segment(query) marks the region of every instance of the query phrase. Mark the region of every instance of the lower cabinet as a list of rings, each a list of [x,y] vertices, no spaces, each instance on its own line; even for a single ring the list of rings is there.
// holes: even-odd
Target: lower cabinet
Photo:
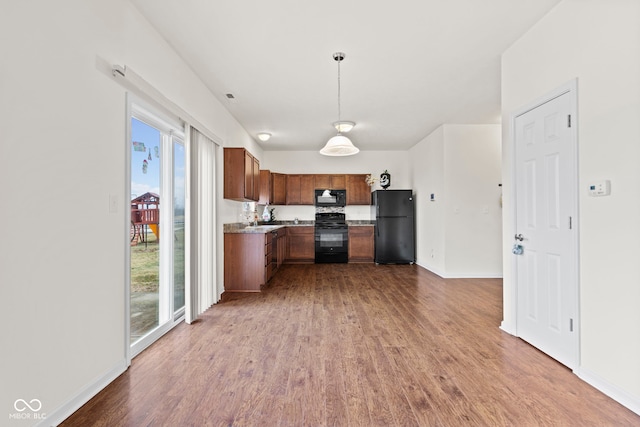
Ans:
[[[374,262],[374,257],[375,240],[374,237],[374,226],[350,226],[348,233],[348,262]]]
[[[313,226],[297,226],[283,228],[267,233],[224,233],[224,286],[226,292],[259,292],[264,285],[272,278],[283,263],[315,263],[315,230]],[[349,262],[374,262],[374,226],[349,226],[348,258]]]
[[[313,226],[297,226],[293,227],[287,227],[287,233],[286,237],[287,241],[287,248],[285,262],[288,263],[313,263],[315,260],[315,235]]]
[[[280,266],[284,263],[288,249],[287,241],[288,241],[286,228],[282,228],[266,233],[224,233],[224,286],[226,292],[259,292],[264,285],[275,275]]]
[[[272,233],[224,233],[224,283],[225,291],[240,292],[259,292],[270,276],[272,267],[271,263],[272,251]]]
[[[276,261],[277,269],[283,264],[286,258],[287,248],[287,231],[285,228],[277,229],[277,240]]]

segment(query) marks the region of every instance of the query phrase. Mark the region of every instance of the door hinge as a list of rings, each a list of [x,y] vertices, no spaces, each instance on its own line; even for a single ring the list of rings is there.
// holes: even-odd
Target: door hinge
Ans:
[[[570,318],[569,327],[570,332],[573,332],[573,320],[574,319]]]
[[[571,128],[571,115],[568,115],[568,127]]]
[[[572,218],[573,217],[569,216],[569,228],[571,231],[572,227]]]

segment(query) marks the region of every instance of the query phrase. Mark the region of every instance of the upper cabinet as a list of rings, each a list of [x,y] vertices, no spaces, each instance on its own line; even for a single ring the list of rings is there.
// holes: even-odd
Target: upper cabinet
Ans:
[[[315,198],[314,175],[304,174],[306,175],[301,175],[300,192],[300,204],[305,205],[315,205]]]
[[[333,175],[327,174],[318,174],[314,176],[314,189],[346,189],[346,175],[342,174],[337,174]]]
[[[366,174],[352,174],[350,175],[346,175],[346,189],[347,205],[370,205],[371,199],[371,190],[366,181]]]
[[[287,176],[284,174],[276,173],[272,173],[268,170],[260,170],[260,191],[259,204],[286,205],[286,182]]]
[[[306,174],[298,174],[294,175],[286,175],[286,205],[314,205],[314,199],[315,195],[314,190],[314,175]]]
[[[224,148],[224,198],[240,201],[258,201],[260,197],[260,177],[259,160],[252,155],[245,148]]]
[[[224,198],[242,201],[256,201],[261,204],[280,205],[314,205],[315,189],[346,189],[346,205],[370,205],[371,191],[369,186],[366,182],[366,174],[288,174],[274,173],[268,170],[259,170],[259,161],[243,148],[224,148],[225,168]]]
[[[271,173],[272,180],[273,198],[270,204],[279,205],[286,205],[286,175],[279,173]]]
[[[272,173],[268,170],[260,170],[260,195],[258,203],[266,205],[267,204],[272,204],[273,196]]]

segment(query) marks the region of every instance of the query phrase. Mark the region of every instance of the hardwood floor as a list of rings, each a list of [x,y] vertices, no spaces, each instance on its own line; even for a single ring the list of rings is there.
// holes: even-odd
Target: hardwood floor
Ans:
[[[621,426],[640,425],[640,417],[578,379],[571,371],[524,342],[501,331],[502,289],[499,279],[442,279],[415,265],[390,266],[367,264],[319,264],[315,265],[284,265],[263,293],[244,295],[213,307],[194,325],[181,324],[136,358],[128,370],[61,425],[66,426],[336,426]]]

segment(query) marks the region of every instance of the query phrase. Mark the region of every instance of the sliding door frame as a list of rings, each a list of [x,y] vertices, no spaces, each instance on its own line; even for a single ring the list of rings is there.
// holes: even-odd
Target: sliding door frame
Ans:
[[[155,106],[150,105],[134,95],[128,93],[126,104],[126,136],[125,153],[126,163],[125,194],[131,196],[131,162],[132,119],[140,120],[150,125],[160,125],[163,136],[160,149],[162,166],[160,176],[161,200],[171,200],[170,204],[160,203],[160,230],[173,230],[173,221],[174,217],[173,206],[173,150],[174,138],[179,139],[184,145],[186,150],[187,142],[184,130],[186,125],[177,118],[170,120],[171,114]],[[125,356],[127,366],[130,366],[132,358],[137,355],[174,327],[184,320],[184,308],[177,310],[173,307],[174,303],[173,274],[173,239],[161,239],[159,270],[160,290],[159,300],[168,306],[159,308],[168,319],[160,324],[132,345],[131,340],[131,248],[129,238],[130,210],[127,205],[123,211],[126,217],[125,238],[126,245],[125,251]],[[185,174],[189,169],[189,162],[185,158]],[[189,266],[187,250],[185,254],[185,266]]]

